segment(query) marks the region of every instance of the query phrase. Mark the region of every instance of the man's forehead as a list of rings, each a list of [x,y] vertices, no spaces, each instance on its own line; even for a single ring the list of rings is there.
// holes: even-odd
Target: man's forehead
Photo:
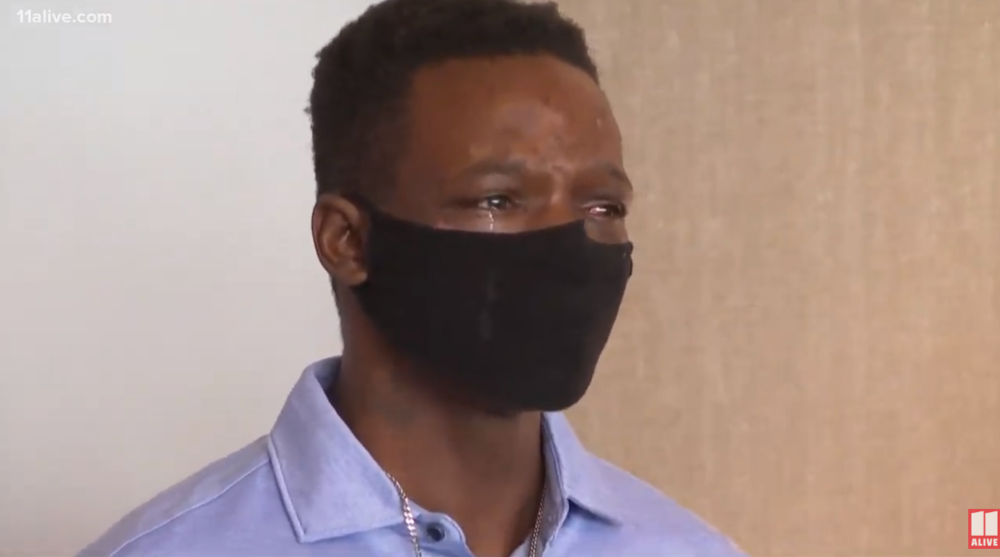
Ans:
[[[562,126],[572,126],[575,133],[610,133],[617,136],[617,127],[607,99],[594,81],[584,72],[553,58],[519,56],[494,59],[472,59],[452,61],[423,69],[415,76],[409,106],[410,118],[416,131],[438,134],[467,134],[471,131],[521,134],[539,131],[551,132]]]

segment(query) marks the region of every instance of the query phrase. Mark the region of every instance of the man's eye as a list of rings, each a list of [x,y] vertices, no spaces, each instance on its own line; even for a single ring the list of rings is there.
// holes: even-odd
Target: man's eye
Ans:
[[[627,214],[627,207],[621,203],[616,203],[608,202],[606,203],[602,203],[588,207],[588,213],[592,216],[599,218],[614,219],[619,219],[624,218]]]
[[[485,197],[477,203],[477,208],[491,212],[498,212],[510,210],[515,206],[515,202],[510,196],[502,194],[496,194]]]

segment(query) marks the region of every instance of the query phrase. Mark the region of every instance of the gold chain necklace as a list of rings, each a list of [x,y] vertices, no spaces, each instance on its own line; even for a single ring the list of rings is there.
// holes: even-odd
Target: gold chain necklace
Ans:
[[[419,541],[414,514],[411,507],[409,499],[399,483],[394,477],[387,473],[387,476],[393,485],[397,492],[401,502],[401,510],[406,527],[413,546],[414,557],[423,557],[422,550]],[[543,517],[545,499],[547,482],[543,484],[542,495],[540,500],[536,517],[532,532],[529,540],[528,553],[528,557],[539,557],[538,548]]]

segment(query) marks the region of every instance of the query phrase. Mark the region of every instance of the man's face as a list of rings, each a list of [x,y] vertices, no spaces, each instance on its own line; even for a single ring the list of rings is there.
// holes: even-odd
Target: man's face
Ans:
[[[544,228],[586,218],[588,233],[601,242],[618,243],[628,240],[623,218],[633,192],[623,168],[620,132],[604,94],[585,72],[548,56],[522,56],[490,59],[455,60],[423,69],[415,75],[409,107],[408,146],[398,166],[397,185],[388,196],[384,209],[401,218],[441,228],[477,231],[512,232]]]

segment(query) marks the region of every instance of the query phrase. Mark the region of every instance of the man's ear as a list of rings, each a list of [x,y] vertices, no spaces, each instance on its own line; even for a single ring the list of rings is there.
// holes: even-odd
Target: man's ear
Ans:
[[[350,287],[363,283],[367,278],[367,266],[364,254],[364,249],[369,223],[367,217],[350,201],[338,194],[321,194],[317,200],[312,213],[312,234],[317,255],[322,265],[335,283]]]

